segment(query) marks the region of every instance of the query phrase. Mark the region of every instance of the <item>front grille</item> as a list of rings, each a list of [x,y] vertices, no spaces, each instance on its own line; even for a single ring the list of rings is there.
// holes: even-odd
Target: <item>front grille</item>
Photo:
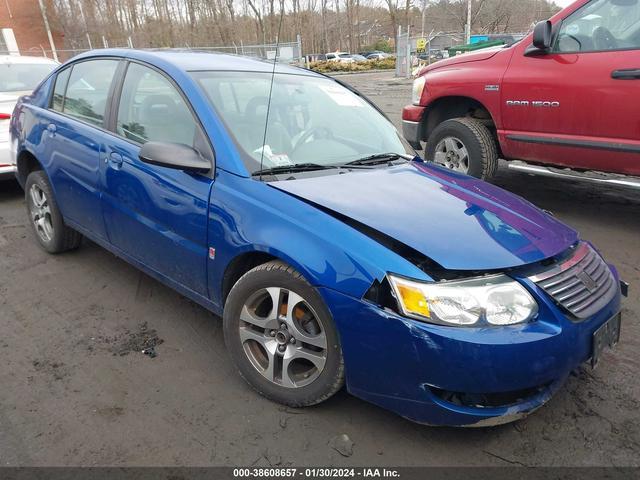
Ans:
[[[530,278],[560,305],[578,319],[582,320],[595,314],[613,298],[617,290],[617,285],[610,269],[601,256],[586,243],[580,243],[573,254],[569,259],[554,267]]]

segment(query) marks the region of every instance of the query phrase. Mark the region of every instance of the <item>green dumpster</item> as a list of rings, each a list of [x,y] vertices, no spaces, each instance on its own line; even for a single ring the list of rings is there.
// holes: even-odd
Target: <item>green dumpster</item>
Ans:
[[[449,57],[452,57],[461,54],[482,49],[487,48],[503,45],[506,43],[502,40],[496,40],[492,41],[488,41],[451,47],[448,49]]]

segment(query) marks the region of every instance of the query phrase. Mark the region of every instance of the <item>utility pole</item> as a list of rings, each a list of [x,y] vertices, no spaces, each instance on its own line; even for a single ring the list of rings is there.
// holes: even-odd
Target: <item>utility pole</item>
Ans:
[[[471,22],[472,4],[472,0],[467,0],[467,11],[466,34],[466,43],[469,44],[471,43]]]
[[[44,24],[48,37],[49,42],[51,47],[53,57],[56,62],[58,61],[58,57],[51,30],[49,24],[47,17],[45,4],[44,4],[43,0],[39,0],[39,5],[43,19]]]
[[[91,50],[93,49],[89,32],[87,21],[82,8],[82,2],[79,2],[78,4],[80,15],[83,21],[85,29],[86,36],[89,48]]]

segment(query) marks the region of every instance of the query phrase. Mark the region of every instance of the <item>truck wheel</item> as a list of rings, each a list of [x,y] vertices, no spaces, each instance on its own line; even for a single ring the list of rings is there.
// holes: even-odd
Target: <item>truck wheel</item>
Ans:
[[[82,239],[81,234],[65,225],[61,214],[59,210],[49,181],[44,171],[39,170],[29,173],[25,186],[25,198],[28,215],[38,241],[44,250],[53,254],[60,253],[78,248]]]
[[[435,128],[428,139],[425,154],[426,159],[447,168],[485,180],[490,179],[495,173],[498,163],[498,158],[496,142],[490,130],[481,122],[475,119],[467,117],[462,117],[444,121]]]
[[[338,335],[330,313],[316,289],[291,267],[279,261],[273,261],[256,267],[241,277],[231,290],[226,300],[223,317],[223,324],[225,343],[240,374],[258,393],[274,401],[293,407],[310,406],[326,400],[338,391],[344,383],[344,364]]]

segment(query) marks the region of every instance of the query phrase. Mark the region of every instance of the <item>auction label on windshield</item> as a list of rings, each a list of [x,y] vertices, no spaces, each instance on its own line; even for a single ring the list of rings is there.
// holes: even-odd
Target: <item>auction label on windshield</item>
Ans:
[[[233,478],[309,478],[313,479],[332,478],[401,478],[397,469],[385,467],[334,468],[330,467],[308,467],[302,468],[290,467],[267,467],[263,468],[233,468]]]
[[[337,104],[341,106],[363,107],[365,104],[363,100],[344,87],[343,87],[338,84],[323,84],[319,86],[329,97],[332,100]]]

